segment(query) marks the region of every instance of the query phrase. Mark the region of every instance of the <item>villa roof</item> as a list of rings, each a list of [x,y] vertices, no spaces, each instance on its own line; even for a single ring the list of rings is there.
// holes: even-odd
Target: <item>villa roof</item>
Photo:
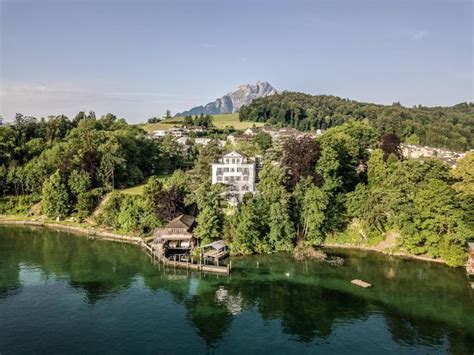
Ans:
[[[248,157],[246,154],[239,151],[234,150],[228,153],[226,153],[221,157],[233,156],[237,155],[240,156],[249,158]]]

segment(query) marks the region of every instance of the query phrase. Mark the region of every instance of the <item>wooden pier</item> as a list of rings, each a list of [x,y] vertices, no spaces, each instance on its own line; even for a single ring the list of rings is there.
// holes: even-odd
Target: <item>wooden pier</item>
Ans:
[[[231,262],[227,266],[223,266],[207,265],[202,263],[196,264],[192,263],[189,261],[185,262],[176,260],[170,260],[166,258],[161,254],[157,252],[146,242],[142,241],[140,245],[145,251],[152,259],[153,261],[157,261],[161,263],[165,266],[168,266],[190,270],[194,270],[204,272],[223,274],[229,275],[231,270]]]
[[[351,283],[357,286],[364,288],[369,288],[373,286],[371,284],[359,279],[355,279],[351,281]]]

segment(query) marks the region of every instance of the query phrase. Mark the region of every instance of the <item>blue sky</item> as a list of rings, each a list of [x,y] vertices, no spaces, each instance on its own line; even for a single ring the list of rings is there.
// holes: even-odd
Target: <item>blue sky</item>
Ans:
[[[395,1],[386,0],[284,1],[144,1],[0,0],[1,18],[1,71],[0,114],[9,121],[17,111],[37,117],[63,113],[71,116],[83,109],[96,111],[98,115],[111,112],[132,122],[139,122],[164,113],[166,109],[176,112],[214,100],[241,84],[268,81],[279,90],[299,91],[316,94],[331,94],[359,100],[388,104],[398,101],[405,105],[448,105],[473,100],[473,6],[471,1],[445,1],[427,0]]]

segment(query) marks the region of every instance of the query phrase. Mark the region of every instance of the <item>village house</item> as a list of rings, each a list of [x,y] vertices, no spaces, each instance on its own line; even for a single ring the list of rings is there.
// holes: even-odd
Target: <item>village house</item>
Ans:
[[[435,157],[440,159],[451,167],[455,167],[457,160],[463,157],[466,154],[463,152],[456,152],[444,149],[422,146],[406,144],[402,143],[401,146],[402,153],[404,158],[412,158],[414,159],[422,157]]]
[[[228,135],[227,134],[226,140],[230,143],[234,145],[240,142],[250,142],[252,139],[252,137],[247,135],[241,134],[233,133]]]
[[[181,261],[187,261],[191,256],[192,251],[197,245],[197,241],[192,232],[194,227],[195,218],[188,215],[180,215],[172,220],[163,228],[158,228],[153,231],[153,242],[152,247],[158,254],[167,259],[171,259]]]
[[[186,152],[190,149],[193,141],[195,145],[207,146],[210,142],[214,141],[216,139],[211,138],[201,137],[194,138],[190,138],[186,136],[182,136],[184,137],[177,138],[176,141],[179,144],[183,147],[183,151]],[[219,147],[224,148],[226,144],[226,141],[220,140],[216,140],[219,146]]]
[[[304,136],[309,136],[314,138],[322,134],[325,130],[318,129],[314,132],[302,132],[290,127],[286,127],[278,129],[273,128],[268,126],[265,126],[261,128],[256,128],[254,127],[246,129],[243,134],[247,137],[252,137],[256,136],[259,132],[263,132],[269,134],[274,142],[280,143],[289,137],[293,137],[300,138]]]
[[[214,140],[215,139],[210,138],[198,137],[199,138],[195,138],[194,141],[196,145],[200,145],[207,146],[210,142]],[[226,142],[222,140],[217,140],[218,145],[222,148],[225,147]]]
[[[183,136],[176,139],[176,141],[180,146],[181,150],[185,155],[190,156],[191,156],[192,152],[192,148],[193,144],[197,146],[207,146],[210,142],[215,140],[216,139],[201,137],[195,138],[191,138],[187,136]],[[218,145],[220,148],[224,148],[226,144],[226,141],[220,140],[216,140]]]
[[[234,205],[242,201],[243,197],[246,193],[250,193],[254,194],[256,191],[256,186],[257,168],[259,164],[259,158],[250,159],[247,155],[235,151],[233,151],[222,156],[218,163],[212,163],[212,184],[216,184],[220,183],[228,186],[228,201]]]
[[[257,128],[253,127],[246,129],[243,134],[247,136],[253,137],[257,135],[261,130]]]
[[[185,127],[187,130],[188,128],[189,133],[202,134],[200,135],[208,133],[208,131],[205,127],[199,126],[193,126],[189,127]]]
[[[152,134],[153,138],[161,138],[166,136],[167,134],[167,130],[154,130]]]
[[[189,132],[188,128],[174,127],[168,130],[169,134],[177,138],[185,136],[188,136]]]
[[[154,130],[152,134],[153,138],[162,138],[166,136],[170,135],[176,138],[184,137],[188,137],[189,131],[187,128],[175,127],[174,127],[166,130]]]

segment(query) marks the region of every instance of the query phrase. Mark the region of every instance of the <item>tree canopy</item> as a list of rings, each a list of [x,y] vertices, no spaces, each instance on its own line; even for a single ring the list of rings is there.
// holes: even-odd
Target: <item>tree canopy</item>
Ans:
[[[394,133],[404,141],[410,143],[421,144],[433,147],[443,147],[462,151],[474,148],[474,134],[471,128],[474,126],[474,103],[462,103],[449,107],[430,107],[418,106],[409,108],[404,107],[397,103],[390,105],[381,105],[356,101],[328,95],[312,95],[294,92],[284,92],[279,94],[258,98],[248,105],[240,108],[240,119],[261,122],[266,122],[273,125],[290,126],[303,131],[319,129],[327,129],[351,121],[367,121],[374,127],[380,135],[387,133]]]

